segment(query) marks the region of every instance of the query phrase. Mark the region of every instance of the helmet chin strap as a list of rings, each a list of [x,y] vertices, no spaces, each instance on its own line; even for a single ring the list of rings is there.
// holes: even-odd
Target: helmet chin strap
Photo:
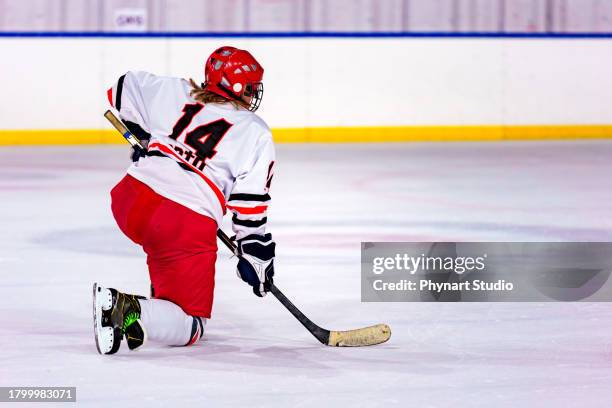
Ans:
[[[259,107],[259,102],[256,106],[254,110],[251,109],[251,105],[246,103],[243,99],[234,95],[233,92],[226,87],[220,83],[218,83],[217,86],[220,89],[230,98],[241,104],[243,106],[250,111],[253,112]],[[207,84],[208,83],[204,82],[201,84],[202,88],[205,88]]]
[[[220,83],[219,84],[218,82],[217,87],[222,90],[229,96],[234,99],[238,100],[241,98],[236,97],[232,91],[231,90]]]
[[[223,91],[224,91],[227,96],[235,100],[240,101],[241,101],[241,99],[235,96],[230,90],[220,83],[219,82],[216,86]],[[208,83],[206,82],[201,83],[201,85],[202,88],[206,88],[206,87]]]
[[[240,103],[248,109],[250,110],[249,107],[245,106],[247,105],[246,102],[239,97],[237,97],[226,87],[220,83],[216,85],[218,86],[217,87],[222,90],[231,98]]]

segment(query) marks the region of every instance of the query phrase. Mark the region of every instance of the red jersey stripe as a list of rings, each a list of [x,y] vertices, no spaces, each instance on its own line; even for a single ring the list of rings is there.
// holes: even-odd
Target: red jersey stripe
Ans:
[[[228,205],[226,207],[241,214],[259,214],[263,213],[267,210],[268,206],[245,207],[239,207]]]
[[[152,143],[149,147],[149,149],[156,149],[174,157],[180,161],[188,166],[205,181],[215,194],[222,208],[224,215],[226,212],[226,206],[225,199],[223,194],[215,184],[198,169],[183,159],[178,155],[171,149],[164,145],[159,143]]]
[[[112,98],[112,87],[107,90],[107,95],[109,102],[112,107],[114,107],[114,106]]]

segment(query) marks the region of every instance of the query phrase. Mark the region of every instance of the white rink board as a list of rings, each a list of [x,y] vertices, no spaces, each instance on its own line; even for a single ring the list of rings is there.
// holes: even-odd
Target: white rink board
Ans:
[[[94,281],[145,295],[149,285],[143,253],[120,233],[111,216],[109,190],[122,176],[127,163],[127,147],[0,148],[0,222],[4,229],[0,237],[0,377],[5,385],[77,386],[78,406],[322,407],[335,406],[368,407],[608,407],[612,396],[610,362],[612,333],[610,303],[394,304],[360,302],[360,241],[498,240],[503,241],[612,241],[611,141],[588,142],[425,144],[395,145],[284,145],[278,147],[278,165],[273,186],[269,225],[278,243],[277,284],[300,308],[322,326],[342,330],[386,321],[394,329],[391,341],[378,347],[347,349],[321,347],[272,297],[260,300],[234,275],[235,260],[222,250],[218,263],[214,315],[206,329],[206,341],[190,348],[150,347],[134,353],[123,350],[113,357],[97,355],[91,328],[91,286]]]
[[[601,92],[612,87],[612,41],[608,39],[432,39],[405,38],[385,39],[272,39],[69,39],[2,38],[0,42],[4,60],[12,62],[0,65],[0,75],[5,79],[0,97],[0,129],[107,129],[100,113],[107,108],[106,90],[119,76],[129,70],[147,70],[158,74],[201,79],[203,63],[210,52],[220,45],[228,44],[251,50],[265,68],[265,95],[260,114],[273,127],[455,125],[503,125],[606,124],[612,122],[612,92]]]

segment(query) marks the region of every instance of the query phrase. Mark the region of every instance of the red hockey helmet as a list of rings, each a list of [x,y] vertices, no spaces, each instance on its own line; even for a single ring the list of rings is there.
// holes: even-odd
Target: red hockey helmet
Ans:
[[[208,59],[205,65],[205,86],[207,90],[226,98],[244,102],[243,97],[251,98],[249,107],[248,109],[253,112],[257,110],[261,102],[263,95],[263,86],[262,82],[263,74],[263,68],[248,51],[243,50],[232,47],[226,46],[218,49],[213,52]]]

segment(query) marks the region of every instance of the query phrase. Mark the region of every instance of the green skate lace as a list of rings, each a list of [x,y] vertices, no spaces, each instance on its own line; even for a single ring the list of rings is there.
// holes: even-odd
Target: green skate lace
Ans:
[[[139,313],[135,312],[132,312],[127,314],[124,318],[123,326],[122,330],[122,334],[125,334],[126,329],[139,319]]]

